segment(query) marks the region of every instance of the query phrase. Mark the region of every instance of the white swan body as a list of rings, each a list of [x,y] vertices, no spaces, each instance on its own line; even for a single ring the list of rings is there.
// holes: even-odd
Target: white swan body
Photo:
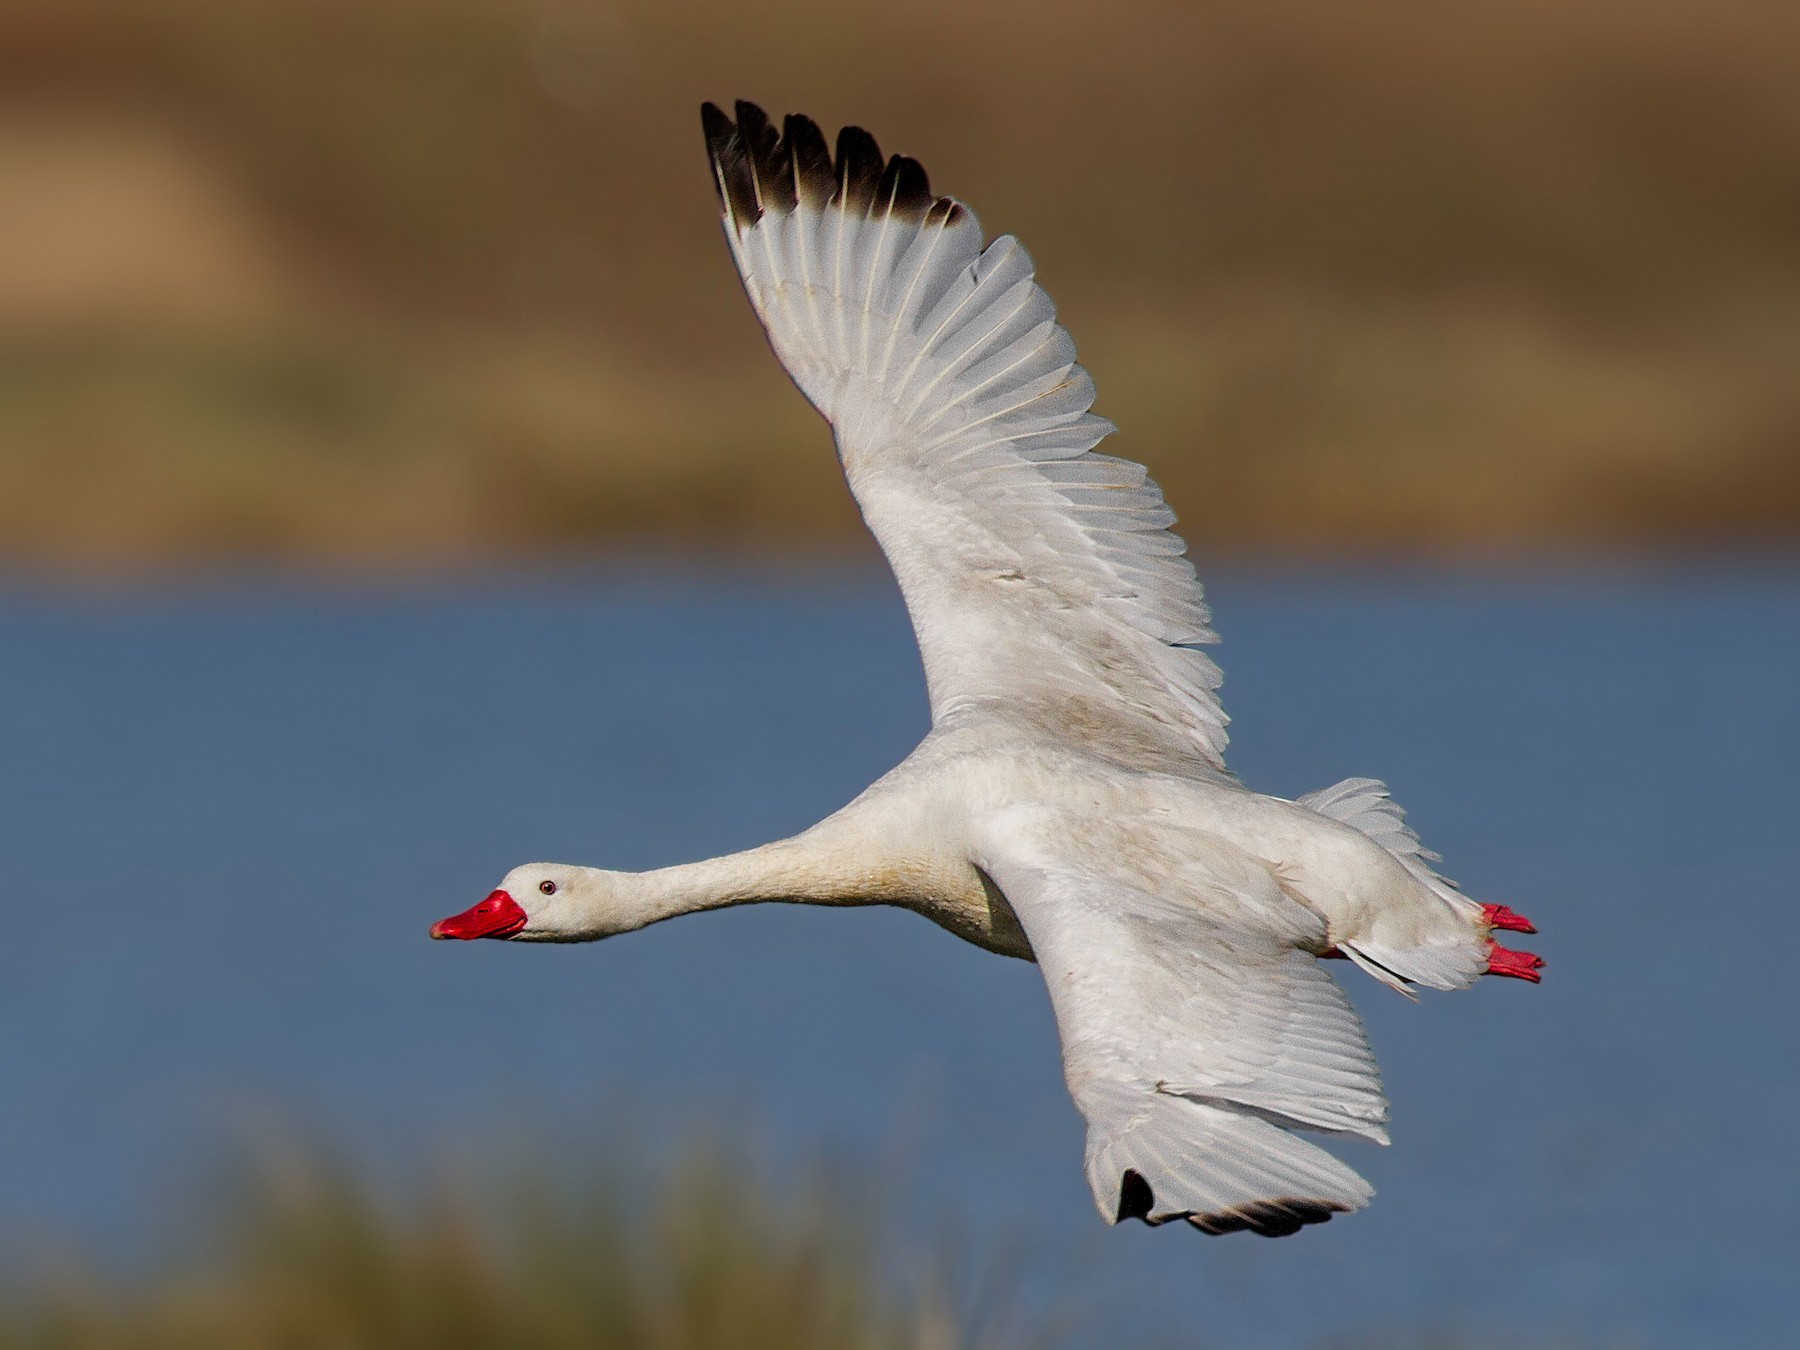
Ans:
[[[1022,249],[1008,236],[987,244],[965,206],[932,195],[913,160],[883,160],[868,134],[846,128],[833,157],[812,122],[791,116],[779,136],[758,108],[739,103],[735,123],[709,104],[704,119],[728,239],[747,292],[782,364],[830,422],[850,487],[899,578],[923,656],[934,725],[915,752],[846,807],[799,836],[728,857],[635,875],[551,863],[517,867],[481,905],[434,928],[434,936],[581,942],[689,912],[755,901],[903,905],[988,950],[1039,962],[1056,1012],[1069,1090],[1088,1122],[1087,1177],[1104,1218],[1185,1219],[1203,1231],[1282,1235],[1369,1202],[1368,1183],[1296,1130],[1386,1140],[1387,1101],[1361,1023],[1318,958],[1343,955],[1392,987],[1466,988],[1485,972],[1538,980],[1539,958],[1497,946],[1493,929],[1533,929],[1508,909],[1471,902],[1440,875],[1380,783],[1356,778],[1293,802],[1249,792],[1228,771],[1209,612],[1159,491],[1140,466],[1093,452],[1112,426],[1089,411],[1095,392]]]

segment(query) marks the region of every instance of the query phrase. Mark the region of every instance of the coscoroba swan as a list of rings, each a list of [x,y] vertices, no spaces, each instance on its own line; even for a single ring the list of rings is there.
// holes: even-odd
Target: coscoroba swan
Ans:
[[[1355,1171],[1295,1131],[1386,1141],[1387,1103],[1361,1022],[1319,959],[1341,955],[1395,990],[1466,988],[1484,973],[1538,981],[1540,958],[1497,945],[1495,930],[1536,931],[1506,907],[1474,903],[1443,878],[1380,781],[1355,778],[1292,801],[1250,792],[1228,771],[1208,608],[1160,492],[1139,464],[1094,452],[1113,425],[1089,411],[1096,392],[1020,244],[1006,235],[988,244],[968,207],[931,193],[923,168],[848,127],[832,152],[813,121],[790,115],[779,135],[759,107],[740,102],[735,121],[709,104],[702,117],[730,250],[776,356],[831,427],[848,484],[899,580],[923,657],[933,725],[916,751],[847,806],[799,836],[728,857],[634,875],[555,863],[519,866],[480,904],[433,927],[433,937],[585,942],[630,931],[678,914],[760,901],[908,907],[985,949],[1041,965],[1060,1032],[1067,1086],[1087,1122],[1086,1175],[1102,1216],[1280,1236],[1368,1203],[1373,1190]]]

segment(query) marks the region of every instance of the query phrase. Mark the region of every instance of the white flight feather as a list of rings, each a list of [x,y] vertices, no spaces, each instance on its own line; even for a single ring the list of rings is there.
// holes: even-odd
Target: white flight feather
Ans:
[[[910,220],[894,209],[891,189],[865,214],[854,213],[840,191],[823,210],[778,207],[758,184],[758,220],[725,220],[734,258],[774,348],[801,389],[831,421],[853,493],[896,569],[920,638],[936,717],[976,699],[1032,700],[1037,670],[1048,668],[1059,691],[1085,676],[1094,699],[1087,731],[1104,741],[1107,721],[1131,723],[1132,739],[1156,738],[1169,753],[1223,772],[1226,717],[1216,697],[1218,667],[1194,647],[1214,640],[1203,596],[1160,492],[1138,465],[1092,452],[1113,425],[1090,414],[1094,388],[1023,250],[1010,236],[981,248],[979,226],[965,208]]]

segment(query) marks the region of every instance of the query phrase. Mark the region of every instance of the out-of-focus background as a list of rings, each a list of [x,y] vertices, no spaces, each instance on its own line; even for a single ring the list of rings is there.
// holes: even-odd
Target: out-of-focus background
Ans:
[[[8,0],[0,24],[0,546],[12,560],[73,566],[254,558],[385,564],[578,551],[636,536],[696,547],[862,547],[846,495],[821,462],[818,428],[771,369],[721,247],[695,128],[697,102],[741,97],[868,127],[1033,250],[1132,453],[1150,460],[1197,541],[1218,552],[1510,555],[1790,542],[1800,521],[1800,15],[1779,0],[1528,0],[1514,4],[1153,3],[665,4],[576,0]]]
[[[0,1342],[4,1350],[906,1346],[1776,1346],[1796,1324],[1800,1035],[1787,996],[1800,752],[1800,9],[1774,2],[1518,0],[1514,3],[694,4],[543,0],[2,0],[0,14],[0,974]],[[427,944],[423,929],[533,856],[639,869],[742,847],[810,825],[908,752],[927,720],[906,616],[837,474],[826,433],[768,356],[719,237],[696,105],[739,97],[869,129],[1030,249],[1122,433],[1106,448],[1147,461],[1181,516],[1218,614],[1235,767],[1253,787],[1290,796],[1355,773],[1383,776],[1468,890],[1534,916],[1548,980],[1408,1004],[1349,975],[1394,1097],[1394,1149],[1353,1153],[1382,1193],[1370,1211],[1278,1243],[1104,1227],[1092,1212],[1039,977],[894,912],[731,911],[576,950]]]

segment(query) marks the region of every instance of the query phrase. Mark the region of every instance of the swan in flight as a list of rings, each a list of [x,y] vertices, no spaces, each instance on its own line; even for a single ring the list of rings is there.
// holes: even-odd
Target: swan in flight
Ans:
[[[1509,908],[1469,900],[1442,876],[1380,781],[1357,777],[1291,801],[1251,792],[1230,773],[1208,607],[1160,491],[1139,464],[1095,451],[1114,426],[1089,411],[1096,392],[1025,251],[1010,235],[985,243],[975,215],[957,199],[932,196],[924,169],[851,126],[830,147],[811,119],[789,115],[779,133],[758,106],[737,103],[735,120],[708,103],[702,118],[729,248],[776,357],[830,426],[844,474],[904,593],[927,680],[932,726],[916,750],[848,805],[798,836],[730,856],[637,874],[552,863],[517,867],[480,904],[433,927],[433,938],[579,942],[625,933],[676,915],[757,901],[904,906],[985,949],[1040,965],[1060,1036],[1067,1087],[1087,1123],[1086,1175],[1102,1217],[1280,1236],[1366,1205],[1374,1192],[1359,1174],[1298,1132],[1386,1141],[1387,1103],[1362,1023],[1320,959],[1342,956],[1394,990],[1466,988],[1484,973],[1538,981],[1540,958],[1498,945],[1496,930],[1536,931]]]

